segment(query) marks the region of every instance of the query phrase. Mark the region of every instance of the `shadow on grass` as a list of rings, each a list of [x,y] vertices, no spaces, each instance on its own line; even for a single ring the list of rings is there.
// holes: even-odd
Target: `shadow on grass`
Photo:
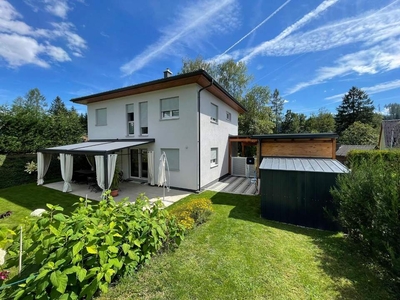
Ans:
[[[393,277],[390,273],[369,257],[362,253],[362,249],[336,232],[326,231],[296,226],[277,222],[264,219],[260,217],[260,196],[247,196],[222,193],[217,193],[211,197],[213,204],[234,206],[228,217],[258,223],[270,227],[303,235],[308,236],[317,247],[323,251],[317,258],[324,272],[336,282],[340,282],[345,284],[336,285],[341,299],[377,299],[384,294],[376,290],[384,288],[390,298],[399,299],[400,291],[400,278]]]

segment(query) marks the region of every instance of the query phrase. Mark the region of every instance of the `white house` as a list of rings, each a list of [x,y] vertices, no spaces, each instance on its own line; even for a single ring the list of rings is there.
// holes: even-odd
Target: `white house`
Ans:
[[[70,154],[118,154],[118,160],[125,179],[140,179],[154,182],[149,177],[158,178],[158,159],[164,150],[168,158],[170,173],[170,186],[190,190],[198,190],[228,174],[229,146],[229,135],[238,135],[238,115],[245,112],[245,108],[204,70],[174,76],[170,76],[171,72],[167,69],[164,73],[164,78],[127,87],[78,98],[72,99],[74,103],[86,105],[88,116],[88,134],[89,144],[71,145],[45,149],[41,152],[56,152]],[[149,167],[149,159],[156,162]]]

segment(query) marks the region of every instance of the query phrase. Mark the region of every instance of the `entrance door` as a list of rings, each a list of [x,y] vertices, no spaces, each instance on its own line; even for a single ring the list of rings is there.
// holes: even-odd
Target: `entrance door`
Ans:
[[[132,149],[130,150],[131,160],[131,166],[130,170],[131,174],[131,177],[140,178],[147,178],[148,176],[148,164],[147,153],[147,149]]]

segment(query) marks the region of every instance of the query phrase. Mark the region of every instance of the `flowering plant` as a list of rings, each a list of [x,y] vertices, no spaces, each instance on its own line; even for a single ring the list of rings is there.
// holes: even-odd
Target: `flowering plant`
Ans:
[[[33,174],[31,173],[37,171],[37,164],[33,161],[29,162],[28,161],[25,165],[25,169],[24,171],[30,174]]]

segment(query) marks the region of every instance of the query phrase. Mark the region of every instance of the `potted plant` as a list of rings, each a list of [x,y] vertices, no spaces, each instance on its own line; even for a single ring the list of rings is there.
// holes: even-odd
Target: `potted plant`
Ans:
[[[116,165],[115,169],[113,179],[110,187],[111,191],[110,195],[114,197],[117,196],[118,196],[118,191],[120,183],[120,171],[118,167]]]

